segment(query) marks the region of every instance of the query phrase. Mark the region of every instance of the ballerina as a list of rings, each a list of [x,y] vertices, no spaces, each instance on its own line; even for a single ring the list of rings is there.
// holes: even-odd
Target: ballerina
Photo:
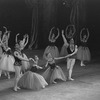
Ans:
[[[15,76],[14,87],[14,91],[16,91],[21,88],[18,86],[18,82],[22,75],[22,73],[21,73],[23,68],[22,64],[22,60],[23,61],[29,62],[29,59],[24,57],[22,52],[23,48],[23,44],[22,46],[23,41],[21,40],[17,41],[17,43],[15,45],[14,57],[15,59],[14,67],[15,71]]]
[[[24,50],[24,49],[28,43],[29,38],[28,34],[25,34],[23,37],[23,38],[20,42],[21,51]],[[24,74],[25,70],[26,70],[30,67],[30,63],[26,61],[23,61],[22,59],[22,71]],[[16,43],[17,45],[18,43],[17,44],[18,40],[19,32],[16,36],[16,41],[15,39]],[[28,59],[28,58],[25,53],[22,52],[24,58],[27,59]]]
[[[48,53],[47,56],[46,60],[47,58],[47,62],[45,66],[45,67],[49,66],[46,70],[42,75],[44,78],[48,83],[58,83],[54,80],[59,79],[65,81],[66,81],[66,78],[61,68],[57,65],[56,66],[55,59],[57,58],[54,59],[51,54],[52,53]],[[59,59],[61,59],[60,57]]]
[[[53,57],[59,57],[59,51],[57,47],[56,45],[55,47],[55,43],[57,39],[59,36],[59,29],[57,27],[57,36],[55,36],[55,32],[52,31],[56,28],[54,27],[50,30],[49,39],[50,45],[46,47],[45,51],[44,52],[43,57],[46,61],[46,54],[48,54],[50,52]]]
[[[30,69],[24,73],[22,77],[20,79],[18,83],[18,86],[26,89],[37,90],[39,90],[45,88],[48,84],[43,77],[44,76],[39,75],[41,74],[36,73],[36,69],[41,69],[43,68],[39,66],[38,63],[38,58],[39,60],[38,56],[35,56],[35,59],[31,58],[28,59],[31,60],[34,62],[31,68],[32,69]]]
[[[73,81],[74,79],[72,77],[73,68],[75,64],[77,52],[78,50],[78,48],[76,44],[74,49],[73,46],[70,46],[69,50],[67,51],[71,52],[66,56],[55,58],[55,60],[66,58],[67,58],[67,66],[68,76],[68,80],[69,80]],[[72,45],[74,44],[69,44]],[[73,41],[72,39],[71,41]]]
[[[90,61],[91,57],[90,51],[88,47],[87,48],[87,43],[89,36],[89,30],[84,28],[82,29],[81,30],[80,35],[81,47],[80,45],[77,53],[77,60],[78,58],[81,62],[80,65],[83,66],[85,66],[84,61]]]
[[[30,71],[35,72],[38,70],[36,69],[44,69],[38,65],[39,58],[36,54],[35,56],[35,59],[31,58],[29,59],[32,60],[34,62],[30,69]]]
[[[2,38],[2,43],[3,53],[1,57],[0,64],[0,70],[4,71],[6,74],[4,75],[8,74],[7,75],[10,80],[10,76],[9,73],[11,72],[15,72],[14,67],[14,62],[15,60],[12,53],[11,49],[8,45],[8,41],[10,36],[10,30],[9,32],[5,26],[4,29],[5,27],[5,31]]]

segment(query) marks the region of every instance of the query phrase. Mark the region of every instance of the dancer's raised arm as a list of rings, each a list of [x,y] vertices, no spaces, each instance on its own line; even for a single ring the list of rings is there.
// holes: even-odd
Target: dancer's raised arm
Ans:
[[[27,44],[29,39],[29,37],[26,33],[25,38],[26,42],[24,42],[24,48]]]
[[[69,45],[66,38],[65,38],[64,34],[64,30],[62,30],[62,37],[65,45],[66,43],[67,47]]]
[[[18,38],[19,32],[16,36],[15,41],[17,44],[18,42]]]
[[[86,43],[88,39],[90,34],[89,33],[88,27],[86,30],[87,30],[87,37],[85,41]]]

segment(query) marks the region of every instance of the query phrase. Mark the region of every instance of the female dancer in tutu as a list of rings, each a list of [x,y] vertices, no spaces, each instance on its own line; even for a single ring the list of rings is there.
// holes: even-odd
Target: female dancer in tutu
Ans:
[[[67,60],[67,64],[68,76],[68,80],[74,80],[72,77],[73,68],[75,64],[77,51],[78,50],[77,45],[74,45],[74,40],[72,39],[71,38],[69,46],[67,50],[68,50],[68,54],[72,54],[72,56],[68,57]]]
[[[76,56],[75,56],[77,52],[76,53],[77,49],[77,45],[76,47],[76,51],[75,48],[75,46],[73,37],[75,33],[76,30],[74,25],[68,25],[66,28],[66,33],[65,34],[68,39],[69,39],[69,44],[68,42],[64,42],[66,43],[66,48],[64,47],[63,45],[63,50],[65,48],[66,49],[66,53],[67,51],[66,56],[67,54],[68,52],[68,56],[69,54],[73,54],[74,50],[75,51],[75,55],[68,57],[67,58],[67,64],[68,76],[68,80],[75,80],[73,79],[72,79],[72,75],[73,67],[75,63]],[[66,39],[65,37],[63,34],[63,38]],[[68,40],[64,40],[66,41]]]
[[[11,49],[12,48],[8,47],[8,42],[10,34],[10,32],[9,30],[8,32],[6,27],[4,27],[6,31],[4,33],[2,39],[2,40],[3,54],[2,54],[0,62],[0,70],[5,71],[7,74],[9,79],[10,77],[9,72],[15,72],[14,67],[14,61],[15,61],[13,56],[12,53]]]
[[[23,67],[22,66],[22,61],[30,62],[29,61],[29,59],[24,57],[22,52],[21,52],[24,48],[25,47],[24,43],[24,39],[22,40],[17,41],[17,42],[15,46],[14,56],[15,60],[14,66],[15,70],[15,78],[14,87],[14,91],[16,91],[21,88],[18,87],[18,82],[22,75],[21,70],[22,72]],[[17,33],[16,37],[18,35]]]
[[[52,53],[50,54],[54,57],[59,57],[59,51],[57,47],[56,48],[55,43],[57,39],[59,36],[59,29],[57,28],[56,30],[55,27],[54,27],[50,30],[49,39],[50,45],[48,46],[47,47],[44,52],[43,57],[46,61],[46,56],[48,53]],[[57,31],[57,36],[55,32]]]
[[[65,81],[66,81],[66,78],[62,70],[59,66],[56,65],[55,60],[56,59],[58,58],[53,58],[51,53],[48,53],[46,57],[47,60],[46,67],[49,66],[47,69],[42,75],[48,83],[56,83],[55,80],[58,79]]]
[[[35,54],[35,59],[31,58],[29,59],[32,60],[34,62],[32,66],[30,67],[30,71],[35,72],[37,72],[38,69],[44,69],[38,65],[39,57],[36,55]]]
[[[85,66],[84,61],[90,61],[91,57],[90,56],[90,52],[88,47],[87,46],[87,41],[89,37],[89,30],[84,28],[83,28],[80,33],[80,35],[81,47],[80,45],[77,53],[77,60],[78,58],[81,62],[80,66],[81,64],[81,66]]]
[[[28,58],[24,52],[23,54],[23,51],[27,44],[29,39],[29,37],[26,33],[23,38],[24,39],[20,41],[21,51],[23,55],[23,58],[28,59]],[[22,71],[24,74],[25,70],[26,70],[30,67],[30,63],[26,61],[23,61],[22,59]],[[16,36],[16,44],[18,42],[18,38],[19,32]]]
[[[39,60],[38,56],[35,56],[35,59],[31,58],[28,59],[31,60],[34,62],[32,66],[28,71],[24,73],[22,77],[20,79],[18,83],[19,87],[20,87],[33,90],[39,90],[46,87],[48,84],[43,77],[44,76],[39,75],[41,74],[36,73],[37,69],[41,69],[43,68],[38,65],[38,60]]]

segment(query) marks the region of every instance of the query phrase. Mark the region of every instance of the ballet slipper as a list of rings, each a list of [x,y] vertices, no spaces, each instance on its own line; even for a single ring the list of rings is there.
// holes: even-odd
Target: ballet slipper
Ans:
[[[17,91],[17,87],[14,87],[13,91],[14,90],[16,93]]]
[[[53,81],[54,84],[58,83],[54,81]]]
[[[67,78],[71,81],[75,80],[72,78],[71,78]]]

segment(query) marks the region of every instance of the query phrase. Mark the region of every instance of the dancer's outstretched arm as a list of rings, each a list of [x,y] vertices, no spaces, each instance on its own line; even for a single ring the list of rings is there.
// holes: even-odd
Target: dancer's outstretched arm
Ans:
[[[40,69],[44,69],[38,65],[37,66],[37,62],[32,58],[29,58],[29,60],[32,60],[35,64],[32,65],[35,66]]]
[[[78,49],[76,44],[75,49],[76,50],[72,53],[64,57],[65,58],[72,56],[77,53]]]
[[[72,53],[67,55],[67,56],[55,58],[53,59],[57,60],[70,57],[77,53],[78,49],[76,44],[75,49],[76,50]]]

